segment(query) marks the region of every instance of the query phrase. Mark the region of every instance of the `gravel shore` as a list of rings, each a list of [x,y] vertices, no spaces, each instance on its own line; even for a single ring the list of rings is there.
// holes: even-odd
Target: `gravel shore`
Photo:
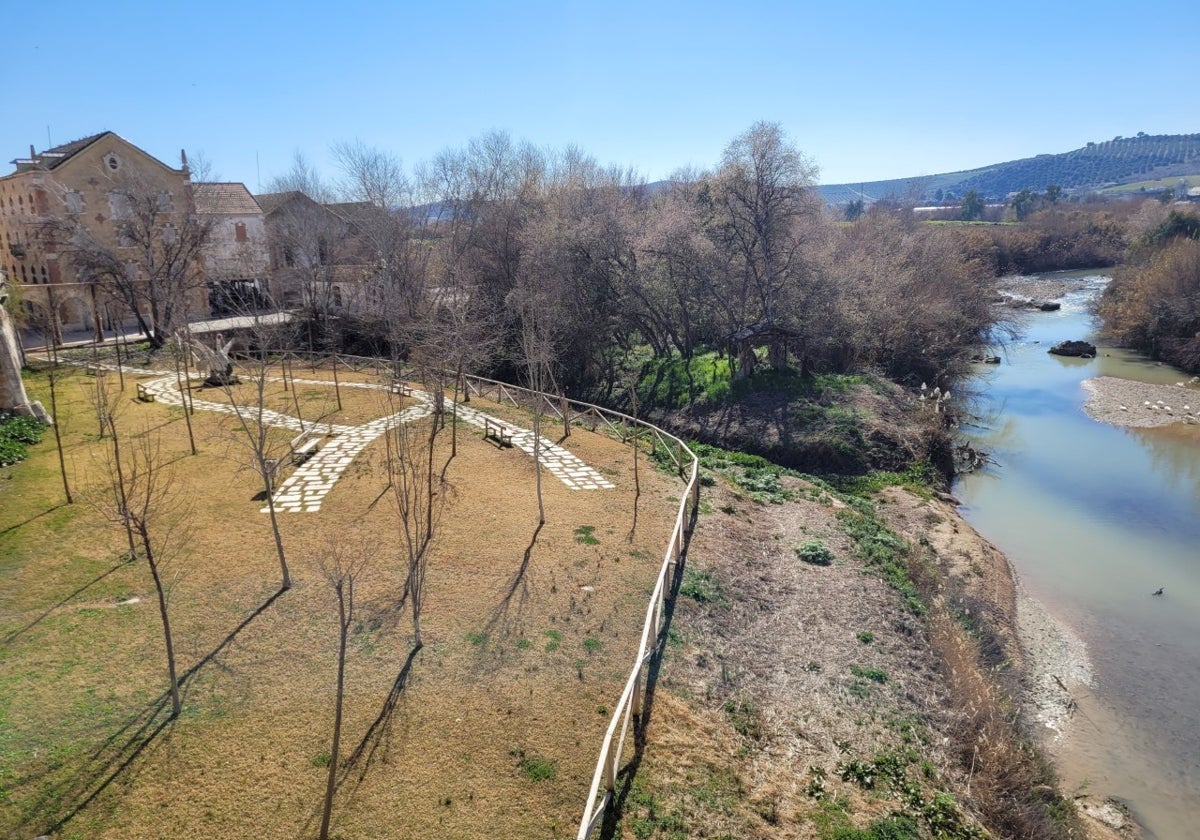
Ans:
[[[1147,427],[1167,425],[1173,423],[1200,424],[1200,381],[1196,378],[1173,385],[1150,384],[1116,377],[1102,376],[1082,382],[1088,394],[1084,409],[1092,419],[1118,426]]]
[[[1087,287],[1089,281],[1079,278],[1056,279],[1042,277],[1010,276],[997,280],[997,290],[1007,297],[1019,300],[1054,301],[1059,300],[1069,293]]]

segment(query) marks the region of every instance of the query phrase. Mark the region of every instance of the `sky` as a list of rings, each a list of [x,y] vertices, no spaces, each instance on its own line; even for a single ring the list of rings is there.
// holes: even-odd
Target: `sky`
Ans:
[[[1073,149],[1119,135],[1200,133],[1200,89],[1195,80],[1200,4],[1194,0],[943,2],[658,1],[526,2],[408,2],[216,0],[203,3],[61,0],[38,12],[39,25],[9,28],[0,74],[4,116],[0,123],[0,174],[12,171],[8,160],[108,129],[176,167],[181,148],[210,160],[213,174],[260,191],[301,153],[329,179],[336,177],[330,146],[355,139],[398,155],[409,168],[494,129],[547,148],[579,147],[602,163],[631,168],[647,181],[661,180],[682,167],[713,168],[729,142],[759,120],[778,122],[796,147],[818,166],[821,184],[929,175]]]

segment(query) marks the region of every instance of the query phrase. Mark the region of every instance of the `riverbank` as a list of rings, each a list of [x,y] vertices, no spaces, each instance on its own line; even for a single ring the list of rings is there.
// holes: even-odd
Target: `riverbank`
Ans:
[[[1194,377],[1190,380],[1182,380],[1173,385],[1152,384],[1113,376],[1101,376],[1086,380],[1082,384],[1088,396],[1083,408],[1090,418],[1116,426],[1137,427],[1156,427],[1174,423],[1187,425],[1200,424],[1200,378]]]

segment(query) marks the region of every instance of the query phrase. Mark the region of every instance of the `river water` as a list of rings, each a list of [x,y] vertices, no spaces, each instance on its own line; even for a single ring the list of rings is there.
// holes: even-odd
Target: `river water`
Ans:
[[[1066,791],[1121,799],[1153,840],[1200,838],[1200,426],[1124,429],[1093,421],[1084,412],[1084,379],[1104,375],[1172,385],[1190,376],[1102,344],[1095,360],[1067,359],[1045,352],[1057,341],[1092,337],[1096,324],[1087,307],[1108,278],[1087,275],[1088,288],[1068,295],[1060,312],[1024,315],[1019,337],[1007,349],[1002,363],[978,374],[976,408],[982,420],[967,431],[978,447],[990,453],[996,464],[959,480],[955,488],[965,519],[1009,556],[1025,589],[1085,641],[1094,674],[1093,685],[1070,687],[1079,705],[1064,738],[1054,744]],[[1200,390],[1190,390],[1188,401],[1200,404]],[[1161,586],[1163,597],[1150,595]]]

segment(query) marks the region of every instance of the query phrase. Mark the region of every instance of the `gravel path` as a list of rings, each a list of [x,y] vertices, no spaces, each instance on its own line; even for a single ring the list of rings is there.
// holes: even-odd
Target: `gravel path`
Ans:
[[[1195,424],[1200,423],[1200,377],[1170,385],[1151,384],[1107,375],[1087,380],[1081,383],[1089,395],[1084,407],[1087,414],[1093,419],[1119,426],[1150,427],[1174,423]]]

